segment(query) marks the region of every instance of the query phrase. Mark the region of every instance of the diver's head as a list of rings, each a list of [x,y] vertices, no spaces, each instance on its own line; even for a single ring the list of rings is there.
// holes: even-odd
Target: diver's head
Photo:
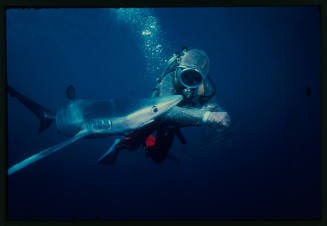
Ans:
[[[181,56],[181,60],[178,66],[177,67],[177,77],[180,84],[187,88],[196,88],[200,86],[202,84],[206,77],[208,73],[209,69],[209,59],[207,55],[204,51],[197,49],[192,49],[188,51],[184,51],[184,55]]]

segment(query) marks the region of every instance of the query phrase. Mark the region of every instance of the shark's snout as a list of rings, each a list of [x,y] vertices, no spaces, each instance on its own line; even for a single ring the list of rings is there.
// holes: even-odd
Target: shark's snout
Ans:
[[[130,129],[134,129],[139,128],[154,121],[156,118],[168,111],[173,107],[177,105],[183,98],[181,95],[169,95],[171,96],[158,97],[147,99],[146,98],[146,102],[149,102],[146,106],[130,114],[126,117]]]
[[[175,106],[180,103],[183,99],[183,96],[181,95],[174,95],[172,98],[171,102],[173,103],[170,103],[174,106]]]
[[[182,101],[183,97],[182,95],[172,95],[168,96],[165,96],[158,98],[157,106],[161,112],[165,112],[167,111],[171,108],[175,106]]]

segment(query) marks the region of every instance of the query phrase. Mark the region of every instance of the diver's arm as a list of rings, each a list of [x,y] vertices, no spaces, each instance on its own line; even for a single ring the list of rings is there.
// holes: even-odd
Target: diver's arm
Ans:
[[[206,111],[219,112],[224,112],[225,110],[219,105],[215,95],[213,96],[203,104],[201,109],[208,110]]]
[[[193,108],[175,106],[175,107],[171,108],[168,112],[161,116],[160,119],[166,123],[171,124],[178,126],[184,127],[185,126],[198,126],[202,124],[202,119],[206,111],[198,108]]]
[[[215,96],[214,96],[204,105],[203,109],[207,110],[202,119],[203,123],[207,124],[210,127],[218,129],[224,129],[230,127],[231,121],[229,114],[218,104]]]
[[[214,95],[203,105],[202,110],[206,110],[202,118],[202,124],[206,124],[210,127],[221,131],[229,127],[231,123],[230,117],[229,115],[218,103],[215,95]]]
[[[207,125],[210,127],[217,129],[223,129],[229,127],[230,123],[230,119],[228,113],[223,110],[215,101],[213,96],[202,108],[184,107],[176,106],[160,117],[162,120],[171,124],[184,127],[185,126],[194,126]]]

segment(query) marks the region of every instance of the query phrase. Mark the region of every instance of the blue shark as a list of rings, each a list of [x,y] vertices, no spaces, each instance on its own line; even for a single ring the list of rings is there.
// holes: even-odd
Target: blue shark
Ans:
[[[83,138],[114,136],[118,136],[114,143],[110,148],[98,161],[100,161],[111,153],[116,145],[124,136],[153,122],[161,115],[165,113],[182,101],[183,97],[180,95],[174,95],[161,97],[137,99],[138,100],[119,100],[115,99],[105,100],[77,99],[72,99],[67,103],[60,107],[56,113],[54,114],[37,103],[31,100],[10,86],[7,86],[8,93],[13,97],[16,98],[36,115],[40,120],[40,132],[46,130],[54,120],[59,132],[71,138],[61,143],[43,150],[14,165],[8,169],[8,175],[11,175],[35,162],[48,156],[79,140]]]

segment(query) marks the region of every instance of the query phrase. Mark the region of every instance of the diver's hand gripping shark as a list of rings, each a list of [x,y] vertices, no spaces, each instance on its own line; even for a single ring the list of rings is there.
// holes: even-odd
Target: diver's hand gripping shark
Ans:
[[[72,138],[41,151],[14,165],[8,169],[8,176],[47,156],[83,138],[93,137],[114,136],[124,136],[138,129],[155,121],[157,117],[163,114],[179,103],[184,98],[180,95],[175,95],[152,98],[147,98],[136,100],[101,100],[75,99],[71,98],[69,103],[63,106],[54,114],[37,103],[31,100],[10,86],[6,86],[10,96],[16,98],[40,119],[40,131],[44,131],[55,120],[57,128],[61,133]],[[112,146],[98,161],[104,159],[113,149],[115,145],[119,142],[121,138],[117,138]]]

